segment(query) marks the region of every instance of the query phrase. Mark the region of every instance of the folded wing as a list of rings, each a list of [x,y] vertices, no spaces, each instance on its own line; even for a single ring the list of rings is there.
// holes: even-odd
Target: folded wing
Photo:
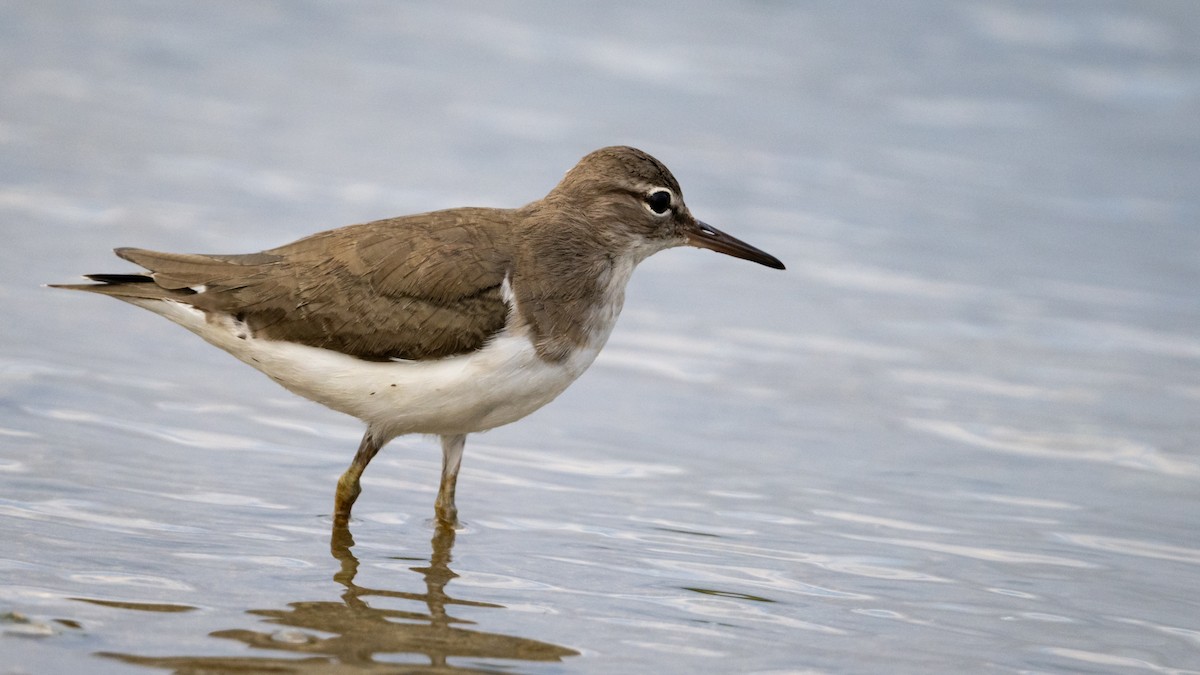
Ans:
[[[163,299],[186,303],[204,311],[226,313],[248,324],[255,337],[290,341],[337,351],[365,359],[434,359],[477,350],[505,326],[509,309],[500,290],[511,265],[511,254],[503,244],[508,212],[491,209],[456,209],[351,226],[324,232],[264,252],[239,255],[172,254],[132,248],[117,249],[116,254],[149,270],[147,274],[101,274],[88,276],[99,283],[64,286],[129,299]]]

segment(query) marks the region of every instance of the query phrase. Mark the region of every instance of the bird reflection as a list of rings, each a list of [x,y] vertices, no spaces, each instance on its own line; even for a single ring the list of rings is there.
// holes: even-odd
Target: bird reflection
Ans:
[[[453,618],[449,609],[455,606],[503,608],[499,605],[453,598],[445,588],[457,575],[449,568],[455,529],[438,524],[433,539],[429,566],[409,568],[423,577],[426,588],[424,594],[366,588],[355,583],[359,562],[352,552],[354,540],[347,526],[335,526],[331,539],[331,553],[341,566],[333,578],[345,588],[340,602],[317,601],[289,603],[288,609],[264,609],[247,611],[285,629],[266,632],[238,629],[212,632],[211,636],[237,640],[251,647],[288,653],[277,657],[152,657],[113,653],[103,654],[133,664],[172,669],[179,673],[262,670],[287,673],[318,673],[345,672],[348,667],[358,672],[415,673],[419,672],[474,673],[507,672],[509,666],[481,667],[450,665],[449,658],[555,661],[579,654],[571,649],[529,639],[462,628],[471,621]],[[424,604],[424,608],[411,611],[372,608],[370,598],[389,598]]]

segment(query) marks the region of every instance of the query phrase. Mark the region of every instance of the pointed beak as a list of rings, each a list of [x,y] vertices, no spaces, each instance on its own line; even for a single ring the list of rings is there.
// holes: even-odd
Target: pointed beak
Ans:
[[[771,268],[782,270],[786,268],[783,263],[773,256],[753,246],[727,234],[703,222],[696,220],[692,226],[686,229],[685,236],[688,245],[708,249],[735,257],[758,263]]]

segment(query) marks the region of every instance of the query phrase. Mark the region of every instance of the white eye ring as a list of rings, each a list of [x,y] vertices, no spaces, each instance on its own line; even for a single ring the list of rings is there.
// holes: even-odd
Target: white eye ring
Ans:
[[[674,194],[670,189],[661,187],[654,187],[646,195],[643,201],[644,206],[656,217],[664,217],[670,214],[675,201]]]

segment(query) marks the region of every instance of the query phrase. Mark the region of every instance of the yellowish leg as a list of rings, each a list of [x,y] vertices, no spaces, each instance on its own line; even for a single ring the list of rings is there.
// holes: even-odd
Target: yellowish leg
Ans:
[[[436,516],[439,522],[450,527],[456,527],[458,522],[455,501],[456,484],[466,437],[465,433],[455,435],[442,435],[441,440],[443,452],[443,466],[440,487],[435,503]]]
[[[364,435],[352,463],[339,479],[335,496],[334,521],[336,525],[344,525],[348,523],[353,505],[361,492],[360,479],[362,474],[366,467],[382,446],[376,442],[369,429]]]

